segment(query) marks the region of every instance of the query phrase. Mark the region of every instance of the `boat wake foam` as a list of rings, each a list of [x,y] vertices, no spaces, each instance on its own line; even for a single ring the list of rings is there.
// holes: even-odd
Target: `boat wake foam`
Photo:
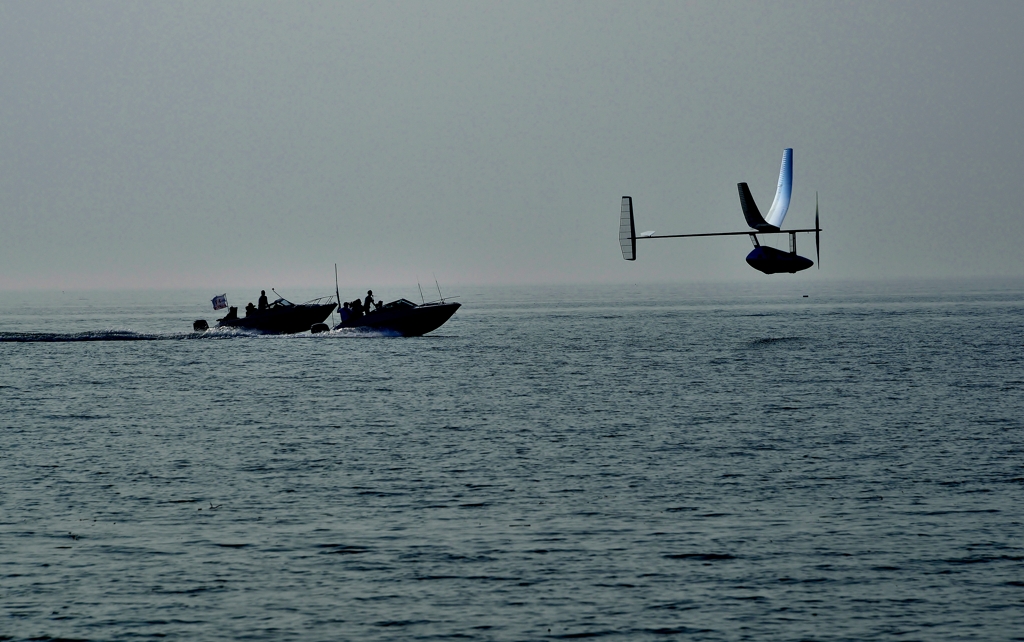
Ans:
[[[337,328],[314,336],[328,338],[371,338],[394,337],[402,337],[400,333],[390,330],[376,329],[361,327],[353,328]]]
[[[0,343],[50,343],[150,341],[215,340],[222,339],[264,337],[281,339],[286,338],[369,338],[396,337],[401,335],[395,332],[355,328],[345,328],[313,335],[307,332],[289,335],[269,334],[242,328],[213,328],[203,332],[146,333],[129,330],[103,330],[59,333],[47,332],[0,332]]]
[[[228,338],[233,335],[188,332],[180,333],[142,333],[129,330],[101,330],[70,333],[35,332],[0,332],[0,343],[31,343],[38,342],[47,343],[76,342],[114,341],[145,341],[184,340],[206,338]]]

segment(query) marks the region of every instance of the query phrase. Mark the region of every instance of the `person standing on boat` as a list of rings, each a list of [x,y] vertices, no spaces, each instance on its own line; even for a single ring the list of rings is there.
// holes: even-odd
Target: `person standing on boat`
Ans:
[[[363,307],[365,313],[370,313],[373,309],[373,304],[374,302],[373,297],[372,290],[368,290],[367,295],[364,301]]]
[[[268,300],[264,290],[261,290],[261,295],[258,301],[258,308],[260,311],[268,309]]]

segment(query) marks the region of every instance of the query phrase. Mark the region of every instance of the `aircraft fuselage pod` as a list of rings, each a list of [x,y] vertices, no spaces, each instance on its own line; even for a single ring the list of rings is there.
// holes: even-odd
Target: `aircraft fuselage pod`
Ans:
[[[812,267],[815,262],[796,254],[795,245],[795,232],[791,236],[791,251],[787,252],[771,247],[760,246],[754,233],[750,235],[755,247],[746,257],[746,262],[753,268],[766,274],[787,273],[795,273]]]

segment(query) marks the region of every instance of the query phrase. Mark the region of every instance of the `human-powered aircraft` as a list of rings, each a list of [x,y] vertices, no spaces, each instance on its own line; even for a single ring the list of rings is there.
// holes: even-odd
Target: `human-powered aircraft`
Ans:
[[[815,228],[782,230],[781,226],[789,207],[792,192],[793,170],[793,148],[787,148],[783,152],[777,191],[766,220],[760,213],[746,182],[738,183],[739,200],[746,222],[752,231],[665,235],[656,235],[654,231],[644,232],[636,236],[631,196],[622,196],[619,235],[620,246],[624,260],[636,260],[636,240],[642,239],[677,238],[718,236],[749,235],[755,248],[746,256],[747,264],[765,274],[784,273],[793,273],[810,268],[815,262],[796,254],[796,234],[814,232],[815,236],[816,256],[820,260],[820,230],[818,208],[816,194]],[[786,252],[772,247],[760,246],[757,234],[783,234],[790,234],[790,251]]]

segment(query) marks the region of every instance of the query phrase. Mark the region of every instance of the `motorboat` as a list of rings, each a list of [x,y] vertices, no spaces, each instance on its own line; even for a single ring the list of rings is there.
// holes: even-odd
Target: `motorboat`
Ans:
[[[244,316],[238,316],[237,307],[230,307],[227,315],[217,321],[216,327],[221,328],[227,327],[248,329],[266,333],[291,334],[313,330],[315,326],[324,322],[337,306],[332,297],[323,297],[299,304],[295,304],[281,297],[272,302],[264,309],[260,310],[253,307],[248,307]],[[208,324],[202,320],[196,320],[193,330],[200,331],[208,329]]]
[[[417,304],[403,298],[383,305],[363,314],[358,313],[347,307],[339,309],[342,321],[333,329],[360,328],[397,333],[406,337],[423,335],[439,328],[452,317],[461,305],[461,303],[440,301]]]

